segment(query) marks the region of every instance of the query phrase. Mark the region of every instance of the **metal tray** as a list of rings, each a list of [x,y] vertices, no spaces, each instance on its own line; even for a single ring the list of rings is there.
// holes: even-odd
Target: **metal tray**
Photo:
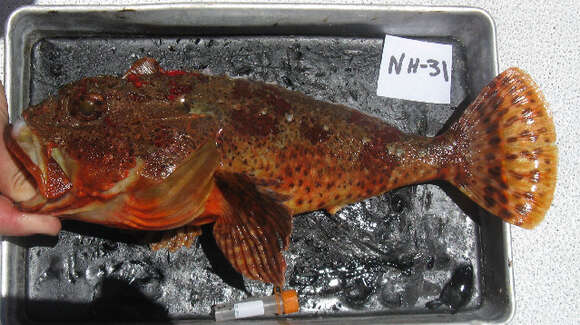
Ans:
[[[156,56],[166,68],[202,69],[210,73],[224,73],[281,84],[321,99],[343,103],[382,118],[406,131],[434,135],[451,115],[459,112],[497,72],[494,25],[490,17],[480,9],[439,7],[346,6],[250,4],[195,4],[179,5],[115,7],[25,7],[12,14],[6,30],[6,87],[12,119],[25,107],[56,91],[59,86],[84,76],[107,73],[121,73],[137,56]],[[474,208],[461,204],[461,197],[447,187],[428,184],[405,188],[348,207],[334,217],[318,212],[296,217],[291,250],[286,255],[289,264],[288,283],[301,293],[302,312],[283,319],[291,324],[378,323],[463,323],[474,322],[503,323],[510,319],[514,311],[513,282],[509,225]],[[2,243],[1,324],[125,321],[138,322],[210,323],[208,306],[247,295],[268,294],[271,287],[251,281],[244,282],[227,271],[212,245],[212,238],[202,237],[193,249],[171,254],[150,251],[136,235],[82,224],[68,223],[58,241],[42,237],[4,239]],[[454,44],[452,105],[431,105],[379,98],[373,93],[382,42],[385,33]],[[469,303],[455,314],[425,308],[425,302],[437,297],[455,269],[463,263],[474,266],[474,293]],[[273,319],[256,319],[239,323],[279,323]]]

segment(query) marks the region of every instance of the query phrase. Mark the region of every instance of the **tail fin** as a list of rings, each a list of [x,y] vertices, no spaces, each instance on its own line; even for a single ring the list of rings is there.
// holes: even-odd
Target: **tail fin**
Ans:
[[[510,68],[498,76],[486,86],[456,124],[452,125],[448,134],[456,139],[462,162],[459,171],[451,177],[450,181],[480,206],[510,223],[526,228],[532,228],[542,221],[552,201],[557,175],[557,149],[555,145],[556,136],[553,121],[544,98],[534,81],[522,70],[515,68]]]

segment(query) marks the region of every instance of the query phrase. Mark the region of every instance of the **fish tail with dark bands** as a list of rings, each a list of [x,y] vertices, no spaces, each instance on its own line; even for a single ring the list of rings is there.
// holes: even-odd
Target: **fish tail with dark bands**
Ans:
[[[448,180],[482,207],[506,221],[524,228],[532,228],[542,221],[551,203],[555,187],[557,171],[557,149],[555,145],[556,136],[553,121],[544,98],[534,81],[522,69],[510,68],[498,76],[485,87],[476,99],[467,109],[459,121],[450,128],[448,135],[456,139],[456,148],[460,162],[458,171],[450,175]]]

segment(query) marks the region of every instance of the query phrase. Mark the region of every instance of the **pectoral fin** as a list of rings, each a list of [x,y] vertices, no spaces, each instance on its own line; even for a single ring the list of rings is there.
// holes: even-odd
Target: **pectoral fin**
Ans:
[[[259,191],[254,183],[249,177],[239,174],[221,174],[216,174],[216,184],[229,205],[223,215],[218,218],[214,226],[214,236],[218,245],[234,268],[245,276],[254,279],[272,283],[279,286],[284,286],[286,264],[281,252],[288,247],[292,226],[290,212],[275,198]]]
[[[188,158],[168,177],[162,183],[137,186],[138,190],[126,198],[122,213],[124,223],[132,228],[148,230],[159,230],[175,228],[189,223],[203,211],[205,203],[213,185],[213,177],[219,162],[219,153],[214,142],[209,142],[199,149]]]

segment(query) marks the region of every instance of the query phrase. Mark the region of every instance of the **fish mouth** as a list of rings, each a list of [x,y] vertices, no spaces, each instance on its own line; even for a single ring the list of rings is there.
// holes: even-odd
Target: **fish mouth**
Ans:
[[[11,125],[8,125],[4,133],[4,137],[7,149],[15,159],[25,170],[36,185],[37,191],[37,196],[29,201],[21,203],[25,206],[30,206],[31,202],[36,202],[40,203],[47,200],[54,200],[60,198],[72,188],[72,184],[68,175],[62,167],[63,162],[62,155],[58,149],[44,144],[41,140],[23,120],[19,120]]]

